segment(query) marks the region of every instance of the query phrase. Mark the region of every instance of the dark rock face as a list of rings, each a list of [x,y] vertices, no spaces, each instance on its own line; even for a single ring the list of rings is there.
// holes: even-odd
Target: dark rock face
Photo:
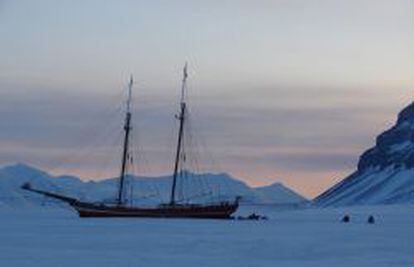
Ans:
[[[413,102],[405,108],[399,113],[398,117],[397,124],[401,124],[402,122],[406,121],[410,123],[414,123],[414,102]]]
[[[378,167],[383,168],[392,165],[399,166],[404,165],[408,167],[414,167],[414,102],[400,112],[396,125],[378,136],[376,142],[376,146],[366,151],[360,158],[358,165],[358,171],[362,171],[370,167]]]

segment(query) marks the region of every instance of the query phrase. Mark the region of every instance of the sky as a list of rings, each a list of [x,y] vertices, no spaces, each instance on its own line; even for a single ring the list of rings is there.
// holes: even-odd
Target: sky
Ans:
[[[393,125],[399,111],[413,100],[414,90],[414,0],[351,0],[197,1],[48,1],[0,0],[0,165],[16,162],[32,164],[56,174],[69,173],[88,179],[105,178],[118,172],[123,106],[129,75],[134,74],[134,124],[137,172],[146,175],[171,173],[176,139],[177,123],[173,116],[178,112],[179,91],[183,64],[187,61],[189,66],[188,97],[195,143],[204,165],[202,170],[226,172],[254,186],[281,182],[308,197],[314,197],[355,170],[359,155],[374,144],[376,135]]]

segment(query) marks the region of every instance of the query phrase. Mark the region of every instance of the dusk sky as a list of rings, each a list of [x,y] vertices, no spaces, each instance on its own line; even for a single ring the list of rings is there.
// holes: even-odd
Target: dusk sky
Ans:
[[[87,178],[104,178],[117,173],[119,164],[119,139],[122,129],[122,106],[129,75],[134,74],[134,125],[138,139],[136,143],[140,150],[138,174],[151,175],[171,173],[177,127],[174,115],[178,110],[181,70],[186,60],[189,65],[188,101],[192,114],[192,125],[202,147],[213,160],[206,160],[206,170],[227,172],[251,185],[264,185],[279,181],[309,197],[313,197],[354,170],[360,154],[374,144],[376,136],[393,124],[399,111],[414,99],[414,0],[365,0],[183,1],[14,1],[0,0],[0,165],[18,162],[32,164],[55,174],[68,173]]]

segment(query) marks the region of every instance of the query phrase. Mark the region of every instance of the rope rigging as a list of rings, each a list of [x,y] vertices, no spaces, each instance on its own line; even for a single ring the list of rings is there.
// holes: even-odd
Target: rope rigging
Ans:
[[[99,112],[90,122],[85,130],[86,134],[81,136],[85,139],[80,138],[76,140],[85,145],[78,149],[72,159],[62,157],[59,167],[72,163],[79,164],[85,163],[84,158],[88,160],[100,158],[103,164],[98,169],[98,178],[104,173],[114,172],[114,166],[119,166],[119,155],[123,155],[121,166],[121,173],[115,176],[120,177],[118,192],[114,191],[112,198],[117,205],[134,204],[135,198],[142,199],[156,197],[161,198],[162,196],[160,188],[155,183],[146,188],[146,192],[140,193],[139,179],[133,174],[143,170],[149,165],[139,141],[139,133],[137,125],[131,115],[133,106],[132,89],[132,76],[127,90],[123,90],[120,94],[124,97],[126,91],[128,96],[126,101],[116,101],[123,104],[117,105],[115,109],[111,108],[111,112]],[[189,96],[186,91],[188,74],[186,64],[183,71],[183,83],[181,88],[180,113],[176,118],[180,121],[179,142],[177,149],[172,192],[170,203],[181,202],[189,203],[197,199],[204,200],[208,198],[220,197],[220,189],[211,190],[221,186],[206,178],[206,170],[201,166],[202,155],[207,155],[207,159],[210,163],[209,168],[214,167],[218,165],[208,151],[207,146],[194,124],[192,113],[187,104]],[[93,131],[89,129],[104,129],[101,131]],[[102,143],[110,145],[101,146]],[[119,123],[123,122],[123,128]],[[121,118],[126,115],[125,120]],[[219,194],[214,195],[218,190]],[[113,140],[108,143],[108,139]]]
[[[183,81],[181,95],[181,112],[176,118],[180,120],[180,124],[183,124],[183,131],[179,130],[179,141],[177,151],[178,156],[176,164],[178,164],[176,177],[177,189],[177,194],[178,198],[173,200],[179,202],[189,202],[198,198],[204,198],[209,195],[210,199],[214,197],[212,186],[206,176],[206,170],[201,169],[200,158],[201,160],[202,149],[209,156],[208,160],[213,158],[206,148],[205,142],[200,144],[197,139],[195,133],[192,116],[186,101],[188,99],[188,95],[185,90],[187,85],[186,82],[188,76],[187,71],[187,65],[185,65],[183,73]],[[216,165],[214,160],[210,160],[210,168]],[[220,198],[220,193],[215,197]],[[175,185],[173,183],[173,191]]]

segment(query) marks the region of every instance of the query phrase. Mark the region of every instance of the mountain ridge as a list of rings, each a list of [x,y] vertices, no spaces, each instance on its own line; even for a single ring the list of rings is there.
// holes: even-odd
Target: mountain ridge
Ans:
[[[40,205],[46,202],[55,203],[55,201],[50,201],[19,188],[24,182],[30,182],[34,187],[79,198],[86,201],[110,201],[115,199],[118,181],[117,178],[107,178],[97,181],[96,180],[84,181],[75,176],[65,175],[53,176],[38,168],[21,163],[0,167],[0,203],[13,206],[32,205]],[[263,193],[263,186],[258,189],[249,186],[245,183],[233,177],[226,173],[205,173],[201,174],[191,174],[194,185],[187,183],[190,181],[180,181],[188,184],[178,184],[184,188],[189,187],[189,190],[182,189],[181,193],[183,197],[190,192],[194,197],[198,197],[201,202],[208,201],[208,197],[202,195],[202,187],[207,185],[219,192],[208,196],[211,197],[229,199],[241,195],[244,203],[261,204],[289,204],[306,202],[306,199],[280,183],[272,184],[270,189]],[[128,193],[128,197],[133,204],[141,205],[153,205],[168,201],[170,191],[171,175],[164,175],[158,177],[128,176],[128,185],[132,188]]]

